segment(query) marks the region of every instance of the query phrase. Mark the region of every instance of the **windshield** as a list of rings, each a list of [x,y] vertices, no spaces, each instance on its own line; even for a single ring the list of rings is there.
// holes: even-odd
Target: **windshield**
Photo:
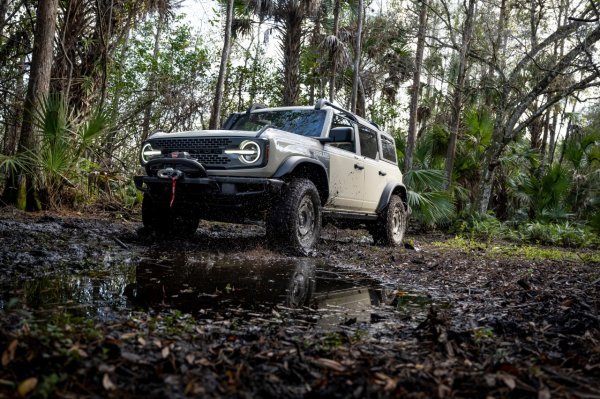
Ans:
[[[312,137],[319,137],[321,134],[326,114],[324,110],[306,109],[302,110],[260,111],[242,115],[231,128],[233,130],[238,130],[257,131],[264,127],[269,125],[276,128],[301,135]]]

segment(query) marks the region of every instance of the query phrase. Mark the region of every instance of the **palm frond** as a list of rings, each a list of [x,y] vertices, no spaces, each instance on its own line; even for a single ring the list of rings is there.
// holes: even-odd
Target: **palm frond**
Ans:
[[[455,212],[455,208],[450,194],[445,191],[438,191],[419,193],[408,189],[407,195],[409,204],[414,214],[421,219],[427,225],[437,224],[449,220]]]
[[[418,191],[426,191],[424,190],[432,191],[443,190],[445,185],[446,179],[445,173],[443,170],[433,169],[415,169],[405,173],[404,178],[405,184],[412,189]]]
[[[455,211],[452,195],[444,189],[446,178],[443,170],[431,169],[416,169],[408,172],[404,177],[404,181],[408,189],[407,193],[409,205],[413,211],[413,215],[427,225],[437,224],[449,220]]]
[[[35,110],[34,115],[34,124],[41,132],[43,141],[49,143],[67,142],[69,134],[68,120],[69,116],[65,99],[61,94],[51,94],[42,101],[40,107]]]
[[[253,25],[252,27],[253,22],[252,18],[247,17],[245,18],[234,18],[232,22],[232,33],[234,38],[237,38],[239,36],[247,36],[253,33],[253,29]]]
[[[107,130],[110,124],[110,117],[105,112],[97,112],[88,119],[84,120],[80,125],[76,132],[78,141],[80,145],[84,149],[90,146],[94,140]]]
[[[29,152],[21,152],[14,155],[10,155],[0,154],[0,174],[7,176],[14,174],[21,171],[28,174],[32,171],[35,164],[33,155]]]

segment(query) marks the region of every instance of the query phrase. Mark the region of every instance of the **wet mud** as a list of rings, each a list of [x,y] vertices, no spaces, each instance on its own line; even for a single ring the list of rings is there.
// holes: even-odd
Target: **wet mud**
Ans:
[[[445,240],[444,236],[408,234],[411,244],[399,249],[375,247],[365,231],[325,228],[317,254],[304,258],[290,257],[268,247],[262,227],[203,223],[193,237],[184,241],[146,237],[139,222],[80,215],[32,215],[5,208],[0,215],[0,336],[0,396],[192,397],[600,397],[600,264],[587,261],[532,260],[488,255],[485,248],[477,251],[440,247],[432,242]]]

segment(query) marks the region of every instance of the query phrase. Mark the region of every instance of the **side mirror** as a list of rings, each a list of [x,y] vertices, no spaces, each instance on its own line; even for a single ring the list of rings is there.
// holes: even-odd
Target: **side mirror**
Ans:
[[[335,127],[330,130],[329,136],[330,142],[353,142],[354,132],[352,127]]]

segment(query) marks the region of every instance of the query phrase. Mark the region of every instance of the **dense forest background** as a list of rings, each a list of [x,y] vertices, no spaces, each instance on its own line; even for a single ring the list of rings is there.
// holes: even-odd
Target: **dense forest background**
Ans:
[[[0,0],[0,173],[2,180],[2,202],[26,209],[73,207],[80,210],[93,204],[116,210],[132,210],[140,201],[130,177],[138,171],[138,152],[141,142],[156,130],[172,131],[218,127],[228,113],[244,109],[256,102],[268,105],[313,104],[318,98],[329,98],[375,122],[395,136],[413,213],[411,226],[426,229],[436,227],[487,238],[497,237],[568,246],[598,245],[600,186],[600,63],[600,6],[596,0],[405,0],[371,3],[360,0],[230,0],[214,3],[216,18],[207,15],[203,31],[195,31],[183,14],[180,0]]]

